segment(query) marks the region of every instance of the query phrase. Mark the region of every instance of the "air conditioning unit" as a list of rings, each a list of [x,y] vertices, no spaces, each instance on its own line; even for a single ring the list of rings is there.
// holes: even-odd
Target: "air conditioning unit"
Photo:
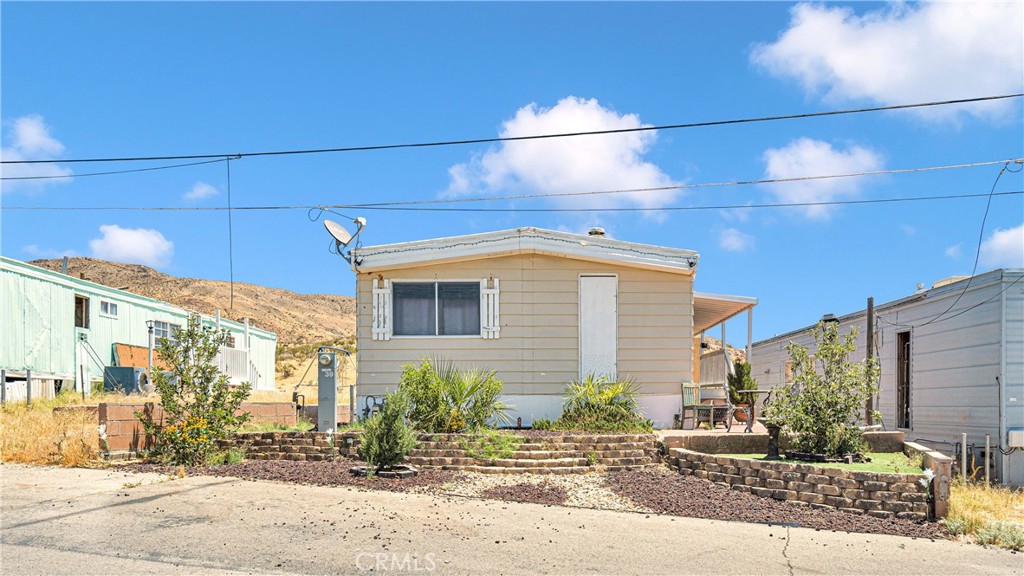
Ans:
[[[1024,429],[1017,428],[1015,429],[1011,429],[1007,431],[1007,442],[1008,448],[1024,448]]]
[[[104,368],[104,390],[111,392],[119,391],[126,394],[139,393],[147,386],[147,382],[146,369],[139,367],[130,367],[108,366]]]

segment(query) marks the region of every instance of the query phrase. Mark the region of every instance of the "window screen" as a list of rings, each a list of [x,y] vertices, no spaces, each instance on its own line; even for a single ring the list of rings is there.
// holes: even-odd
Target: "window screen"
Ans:
[[[411,336],[458,335],[479,335],[481,331],[480,326],[480,283],[470,282],[402,283],[393,284],[393,304],[394,334]]]

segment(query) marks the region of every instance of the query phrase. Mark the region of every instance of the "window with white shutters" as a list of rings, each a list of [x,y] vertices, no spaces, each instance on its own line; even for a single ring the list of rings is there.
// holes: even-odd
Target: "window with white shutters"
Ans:
[[[499,280],[491,278],[478,281],[433,281],[432,282],[373,280],[372,335],[374,340],[390,340],[392,336],[411,337],[479,336],[485,339],[495,339],[499,337]]]

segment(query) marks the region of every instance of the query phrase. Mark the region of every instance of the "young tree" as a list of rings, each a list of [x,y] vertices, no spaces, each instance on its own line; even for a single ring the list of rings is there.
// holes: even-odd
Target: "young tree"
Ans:
[[[154,453],[178,465],[193,465],[205,463],[214,452],[217,440],[227,438],[251,417],[248,413],[236,413],[251,391],[250,383],[234,386],[230,385],[227,377],[219,372],[215,360],[221,346],[226,343],[229,333],[225,330],[218,331],[203,326],[199,316],[190,317],[185,328],[175,330],[173,339],[162,339],[157,348],[160,357],[168,367],[167,371],[158,370],[151,375],[163,412],[162,420],[156,422],[152,411],[137,413],[147,433],[154,438]]]
[[[368,467],[378,471],[389,469],[403,461],[405,457],[416,445],[416,435],[406,422],[410,412],[410,403],[408,393],[400,389],[387,394],[381,411],[364,422],[364,429],[358,450],[360,457],[366,461]]]
[[[793,381],[779,388],[765,411],[764,419],[776,422],[792,434],[794,446],[799,451],[837,456],[861,451],[866,447],[858,424],[862,419],[866,401],[876,393],[879,374],[878,361],[849,362],[849,356],[856,348],[855,342],[858,332],[856,328],[840,337],[836,323],[821,322],[811,331],[817,345],[814,357],[810,356],[807,348],[792,342],[786,347],[793,370]]]

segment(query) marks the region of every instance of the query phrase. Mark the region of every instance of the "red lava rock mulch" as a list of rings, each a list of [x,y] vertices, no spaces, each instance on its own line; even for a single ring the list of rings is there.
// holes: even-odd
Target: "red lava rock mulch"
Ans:
[[[346,486],[398,492],[404,492],[416,488],[443,484],[453,479],[457,473],[452,471],[421,469],[416,477],[401,479],[356,477],[350,473],[350,467],[366,463],[340,458],[333,461],[316,462],[275,460],[249,460],[234,464],[185,468],[186,474],[192,476],[234,477],[249,480],[268,480],[320,486]],[[174,475],[178,467],[152,464],[125,464],[117,469],[135,472],[151,472]]]
[[[791,524],[824,530],[882,534],[935,539],[949,538],[948,532],[944,526],[936,523],[917,523],[909,520],[883,519],[833,510],[804,507],[740,492],[699,479],[658,470],[621,471],[606,475],[604,482],[616,494],[659,513],[698,518],[777,524]]]
[[[539,484],[523,483],[504,486],[496,486],[482,491],[480,495],[485,498],[509,501],[553,505],[560,505],[565,503],[569,497],[565,488],[543,482]]]

